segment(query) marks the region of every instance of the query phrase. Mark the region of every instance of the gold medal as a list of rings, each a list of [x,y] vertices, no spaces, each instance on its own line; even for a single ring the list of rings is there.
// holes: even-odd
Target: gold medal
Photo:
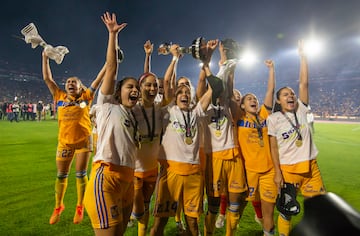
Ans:
[[[301,139],[297,139],[295,143],[297,147],[301,147],[302,145],[302,140]]]
[[[185,142],[187,145],[191,145],[193,142],[193,141],[191,137],[187,137],[185,138]]]
[[[222,133],[220,130],[215,130],[215,132],[214,132],[216,137],[220,137]]]
[[[262,147],[264,147],[264,143],[263,139],[260,139],[259,141],[259,145]]]
[[[82,101],[80,104],[80,108],[82,108],[82,109],[86,107],[86,102]]]

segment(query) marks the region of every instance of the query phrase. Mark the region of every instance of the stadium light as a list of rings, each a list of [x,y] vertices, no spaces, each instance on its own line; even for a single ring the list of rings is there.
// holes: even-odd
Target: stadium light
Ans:
[[[311,39],[304,40],[304,50],[307,56],[312,57],[316,57],[320,55],[323,51],[324,47],[324,43],[322,40],[315,38],[309,38]]]
[[[246,50],[248,51],[243,52],[241,57],[240,59],[240,63],[246,66],[251,66],[257,62],[257,60],[258,60],[255,52],[250,50]]]

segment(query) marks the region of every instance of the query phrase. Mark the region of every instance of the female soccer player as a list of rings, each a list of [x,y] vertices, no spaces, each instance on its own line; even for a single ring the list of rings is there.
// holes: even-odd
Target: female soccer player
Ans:
[[[91,123],[89,115],[90,107],[94,97],[94,94],[104,76],[105,69],[103,67],[88,89],[82,84],[80,79],[76,77],[71,77],[66,80],[65,87],[65,91],[59,88],[52,75],[48,56],[43,52],[42,55],[42,68],[43,78],[57,104],[58,114],[58,122],[59,126],[58,141],[56,156],[57,176],[55,184],[55,208],[50,218],[49,223],[54,224],[60,221],[60,214],[65,210],[64,198],[68,183],[68,176],[74,156],[76,156],[76,176],[77,198],[77,205],[73,221],[76,225],[83,220],[84,209],[83,202],[85,189],[88,181],[87,172],[88,163],[92,149],[91,144]]]
[[[198,236],[198,218],[202,210],[202,206],[203,184],[200,165],[199,154],[199,117],[203,116],[205,111],[210,103],[212,95],[212,89],[210,88],[199,101],[195,107],[190,108],[191,100],[190,88],[186,85],[181,85],[176,88],[175,97],[175,103],[168,105],[168,113],[164,115],[169,117],[169,121],[164,134],[162,144],[165,154],[167,166],[163,166],[157,183],[157,189],[154,212],[155,218],[154,225],[151,231],[151,235],[163,235],[164,230],[169,216],[175,216],[178,206],[182,205],[187,227],[187,235],[194,235]],[[209,42],[207,62],[203,64],[206,68],[208,80],[215,82],[219,79],[211,75],[208,66],[213,50]]]
[[[104,78],[98,94],[96,120],[98,135],[97,151],[93,159],[93,163],[89,183],[86,189],[84,204],[96,235],[123,235],[132,210],[133,196],[134,190],[133,181],[136,153],[139,143],[138,126],[131,111],[138,101],[139,91],[138,83],[136,79],[132,77],[127,77],[117,82],[115,87],[118,66],[117,57],[117,35],[128,24],[124,23],[118,24],[116,20],[116,15],[107,12],[101,17],[109,32],[109,35]]]
[[[180,55],[177,49],[180,46],[173,44],[170,50],[173,55],[173,59],[169,65],[164,77],[164,97],[161,103],[154,102],[158,92],[158,78],[154,73],[148,72],[143,73],[139,79],[141,99],[137,105],[132,109],[135,118],[138,124],[138,130],[141,137],[140,147],[139,147],[135,163],[134,187],[135,187],[134,203],[132,217],[138,219],[138,235],[146,235],[149,218],[149,208],[151,197],[154,191],[157,177],[158,175],[158,163],[160,143],[160,139],[162,134],[163,124],[163,114],[162,107],[168,103],[171,91],[169,83],[176,67],[177,61]]]
[[[300,59],[299,94],[298,99],[295,94],[294,90],[289,87],[284,87],[278,90],[276,94],[276,102],[280,107],[279,111],[274,109],[274,113],[269,116],[267,120],[270,139],[271,154],[275,171],[274,181],[279,190],[286,183],[292,184],[296,187],[297,191],[301,191],[302,195],[307,198],[326,193],[325,189],[316,158],[318,151],[313,140],[311,132],[311,128],[307,120],[308,107],[309,105],[308,70],[307,59],[303,47],[303,42],[299,40],[298,48]],[[278,221],[278,227],[279,235],[289,235],[291,224],[291,215],[279,214]]]
[[[268,84],[263,104],[259,109],[259,102],[256,96],[251,93],[246,94],[242,97],[240,105],[241,114],[237,122],[238,132],[238,138],[245,166],[247,182],[249,190],[248,201],[255,202],[257,194],[260,196],[263,221],[263,227],[264,235],[274,235],[274,220],[273,218],[275,202],[277,194],[277,190],[273,180],[275,174],[270,152],[270,145],[267,133],[267,127],[266,120],[273,108],[273,100],[275,85],[275,76],[274,63],[270,60],[266,60],[265,63],[269,70]]]
[[[236,228],[246,203],[245,199],[247,191],[247,188],[243,163],[237,142],[233,113],[231,109],[234,103],[232,99],[233,95],[232,81],[234,76],[235,65],[234,61],[227,60],[223,45],[220,42],[219,49],[221,58],[219,63],[220,67],[222,81],[225,86],[225,91],[217,100],[213,100],[206,112],[206,127],[204,135],[204,148],[206,155],[206,161],[205,180],[208,202],[208,210],[205,217],[205,228],[204,226],[205,235],[214,235],[215,231],[215,224],[216,216],[219,210],[220,200],[220,194],[225,193],[227,197],[228,205],[226,231],[226,235],[235,235]],[[202,94],[201,88],[207,88],[204,84],[204,80],[199,80],[197,91],[200,98]]]

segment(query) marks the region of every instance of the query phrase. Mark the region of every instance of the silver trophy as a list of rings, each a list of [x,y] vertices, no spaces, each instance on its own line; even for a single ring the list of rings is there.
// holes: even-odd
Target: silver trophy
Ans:
[[[21,30],[21,32],[24,37],[24,41],[29,44],[31,44],[31,48],[35,48],[39,45],[43,47],[44,48],[44,52],[50,59],[54,60],[57,64],[61,64],[65,55],[65,54],[69,53],[69,50],[64,46],[60,46],[54,47],[51,45],[46,43],[39,34],[36,27],[34,23],[30,23]]]
[[[228,38],[228,39],[221,40],[221,44],[222,44],[225,51],[226,56],[228,60],[234,59],[239,60],[241,56],[242,50],[242,48],[235,40],[231,39]]]
[[[182,54],[191,54],[194,58],[202,61],[206,59],[207,51],[207,47],[205,39],[203,37],[199,37],[195,39],[194,39],[191,46],[187,47],[179,47],[178,51]],[[161,55],[168,55],[170,52],[171,43],[164,43],[159,46],[158,50],[158,54]]]

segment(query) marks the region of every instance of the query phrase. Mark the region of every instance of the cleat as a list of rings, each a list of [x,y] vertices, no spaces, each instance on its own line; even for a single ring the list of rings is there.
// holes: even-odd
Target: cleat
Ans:
[[[179,221],[181,222],[176,222],[177,234],[178,235],[184,235],[186,230],[184,225],[183,222]]]
[[[60,220],[60,216],[63,211],[64,211],[65,207],[66,206],[62,205],[59,207],[54,209],[53,213],[49,221],[50,224],[55,224],[59,222]]]
[[[215,225],[216,228],[223,228],[224,226],[224,222],[226,217],[224,216],[226,215],[219,214],[216,220]]]
[[[76,224],[78,224],[82,222],[84,214],[84,206],[82,205],[78,205],[76,208],[75,214],[73,219],[73,223]]]

